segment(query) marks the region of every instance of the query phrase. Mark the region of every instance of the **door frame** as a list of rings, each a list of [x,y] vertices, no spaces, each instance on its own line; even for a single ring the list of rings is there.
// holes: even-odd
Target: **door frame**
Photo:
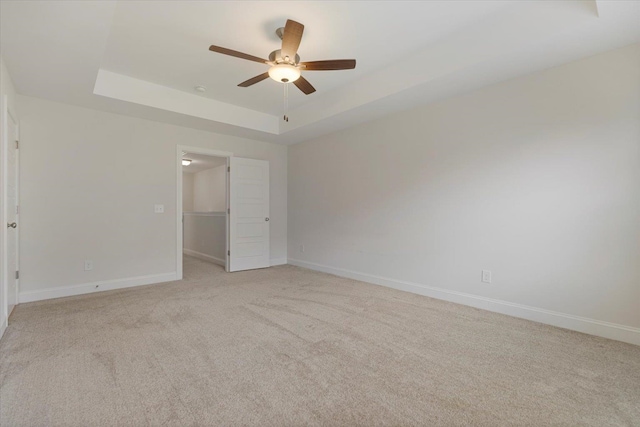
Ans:
[[[1,177],[0,178],[0,204],[1,208],[0,215],[2,223],[0,225],[0,270],[2,273],[0,276],[0,292],[2,292],[2,307],[0,307],[0,337],[2,336],[3,328],[8,325],[8,318],[10,314],[8,310],[9,305],[8,274],[6,270],[8,263],[8,234],[6,224],[8,221],[7,190],[8,179],[7,156],[10,141],[19,141],[19,122],[15,113],[8,105],[8,96],[4,95],[1,100],[2,108],[2,135],[0,135],[0,148],[2,155],[2,163],[0,166]],[[16,160],[15,164],[17,205],[19,205],[19,150],[16,150]],[[16,246],[16,266],[19,270],[19,227],[15,232]],[[15,125],[15,134],[12,139],[9,134],[9,120],[12,120]],[[19,297],[18,291],[19,279],[16,279],[16,299],[12,304],[14,307],[18,305]],[[16,213],[16,220],[19,221],[19,213]]]
[[[183,196],[182,191],[183,187],[182,152],[226,158],[226,163],[227,171],[225,175],[226,179],[226,211],[225,215],[226,219],[225,260],[225,271],[229,272],[229,259],[228,255],[229,247],[229,207],[230,199],[229,158],[234,156],[233,152],[222,151],[207,148],[183,145],[177,145],[176,150],[176,227],[176,280],[182,280],[183,276]]]

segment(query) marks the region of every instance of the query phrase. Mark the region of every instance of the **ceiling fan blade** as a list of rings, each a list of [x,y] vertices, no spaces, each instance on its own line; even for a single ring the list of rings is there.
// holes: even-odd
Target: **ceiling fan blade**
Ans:
[[[302,62],[299,64],[305,68],[302,69],[311,71],[316,70],[341,70],[354,69],[356,66],[356,59],[342,59],[340,60],[326,60],[318,61]]]
[[[267,78],[269,77],[268,71],[264,73],[259,75],[245,81],[237,85],[240,87],[248,87],[262,81]]]
[[[264,59],[254,56],[240,52],[225,48],[213,45],[211,45],[209,49],[211,51],[231,56],[252,61],[262,63],[267,63],[268,61]]]
[[[307,95],[308,95],[316,91],[316,90],[304,77],[300,76],[298,79],[293,82],[301,91]]]
[[[287,20],[284,29],[282,41],[281,56],[284,58],[288,56],[291,60],[294,60],[299,46],[300,44],[304,29],[304,25],[292,20]]]

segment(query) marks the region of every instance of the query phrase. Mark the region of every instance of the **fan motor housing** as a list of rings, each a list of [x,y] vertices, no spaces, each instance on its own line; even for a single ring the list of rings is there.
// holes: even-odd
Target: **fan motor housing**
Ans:
[[[281,48],[270,53],[268,58],[270,62],[277,63],[284,63],[288,62],[292,65],[297,65],[300,61],[300,57],[297,53],[295,56],[295,61],[291,61],[291,57],[287,62],[281,55]]]

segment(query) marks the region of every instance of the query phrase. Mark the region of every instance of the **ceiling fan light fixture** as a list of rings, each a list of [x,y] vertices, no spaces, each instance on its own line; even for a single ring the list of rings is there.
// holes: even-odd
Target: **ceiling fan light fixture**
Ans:
[[[209,46],[210,51],[250,61],[269,65],[270,69],[266,72],[251,78],[237,85],[239,87],[247,88],[265,80],[270,77],[279,83],[292,83],[307,96],[313,93],[317,90],[301,75],[301,71],[323,71],[346,70],[354,69],[356,65],[356,59],[319,60],[321,61],[300,62],[300,57],[297,52],[304,32],[304,25],[291,19],[287,19],[284,27],[275,32],[282,41],[281,48],[273,51],[269,55],[268,60],[241,52],[214,45]],[[289,86],[285,84],[283,87],[284,91],[285,105]],[[284,119],[288,120],[285,112]]]
[[[276,81],[284,83],[290,83],[296,81],[300,77],[301,73],[299,68],[289,64],[283,63],[274,65],[269,69],[268,73],[271,78]]]
[[[182,166],[189,166],[192,162],[192,160],[188,159],[182,159]]]

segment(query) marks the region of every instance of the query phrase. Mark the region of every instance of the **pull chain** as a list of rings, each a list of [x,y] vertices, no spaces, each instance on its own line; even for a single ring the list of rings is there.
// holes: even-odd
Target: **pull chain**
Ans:
[[[283,101],[284,107],[284,111],[283,120],[288,123],[289,119],[287,114],[288,112],[288,83],[284,83],[283,86],[284,86],[284,90],[283,94],[284,98]]]

